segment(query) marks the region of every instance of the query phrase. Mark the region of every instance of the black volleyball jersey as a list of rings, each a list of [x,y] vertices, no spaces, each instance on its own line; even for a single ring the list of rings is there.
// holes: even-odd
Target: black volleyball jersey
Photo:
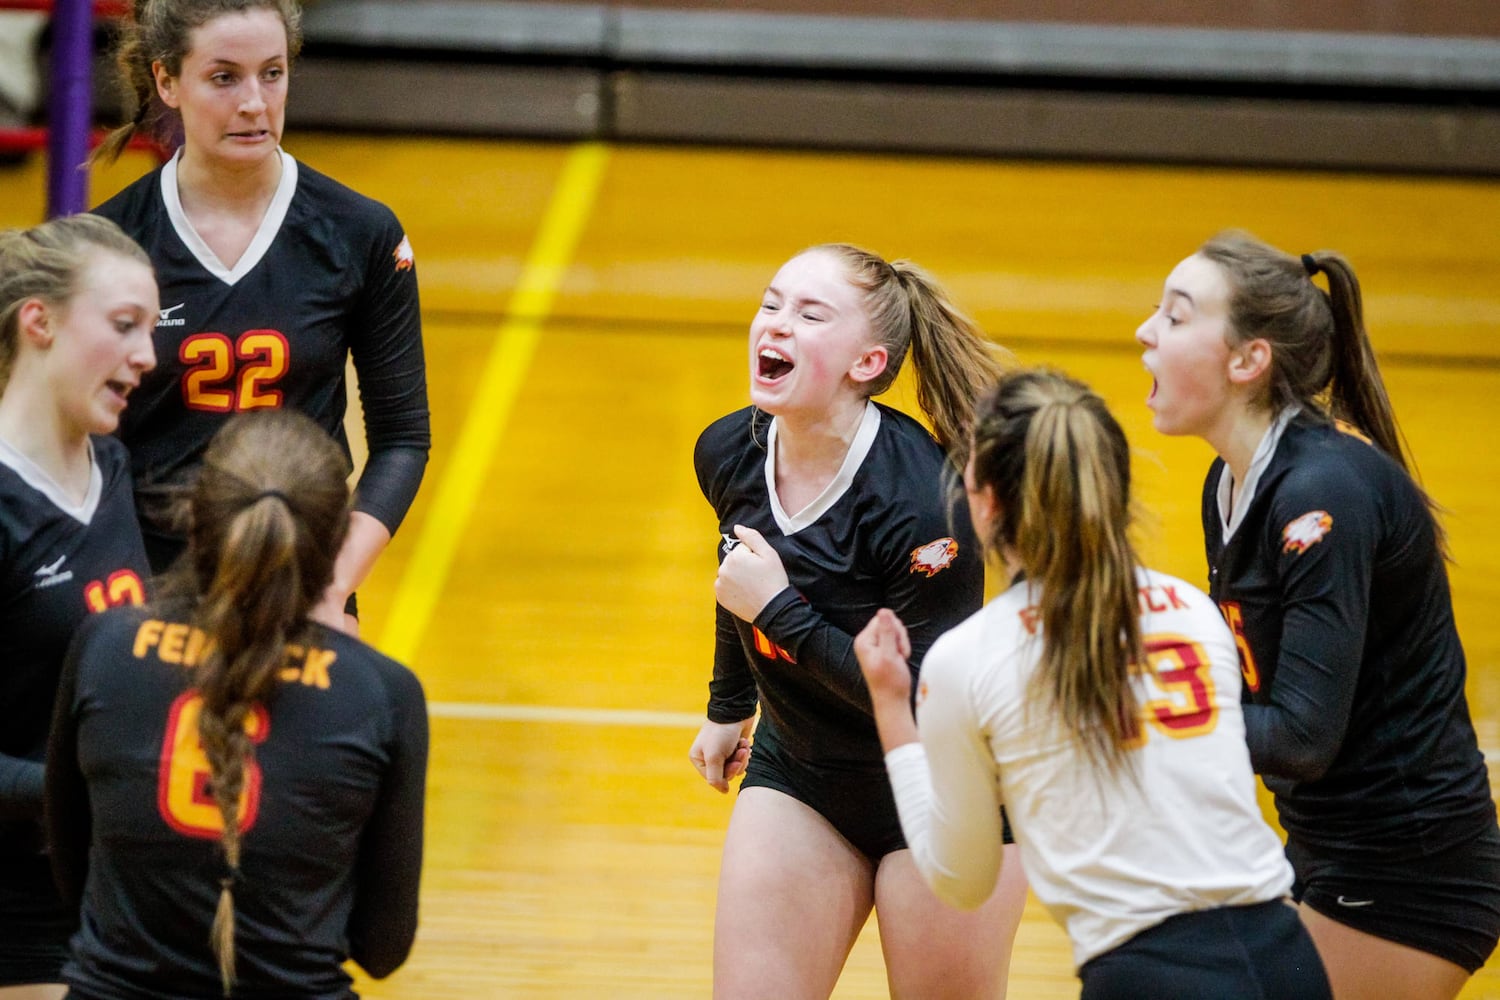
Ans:
[[[404,961],[416,928],[428,731],[423,690],[412,672],[350,636],[312,625],[305,644],[289,644],[275,697],[253,710],[245,725],[254,745],[241,801],[242,859],[235,887],[237,998],[341,998],[353,996],[342,963],[351,957],[376,977],[386,975]],[[101,614],[81,629],[65,664],[49,752],[47,821],[55,874],[66,898],[82,899],[81,922],[64,975],[77,997],[101,1000],[222,996],[220,977],[208,936],[226,867],[219,839],[223,821],[206,786],[209,774],[197,727],[202,701],[189,682],[205,637],[159,606]]]
[[[1416,856],[1449,846],[1496,822],[1486,770],[1465,699],[1465,660],[1454,620],[1446,571],[1427,506],[1413,482],[1395,461],[1358,435],[1305,413],[1290,419],[1259,475],[1241,521],[1226,540],[1218,496],[1225,463],[1216,460],[1207,477],[1202,510],[1213,595],[1237,638],[1245,683],[1245,721],[1252,763],[1275,794],[1281,822],[1293,839],[1353,857]]]
[[[161,313],[154,333],[158,367],[145,375],[122,419],[120,436],[129,447],[148,534],[169,538],[178,534],[152,516],[162,486],[181,482],[197,468],[208,442],[230,413],[286,406],[308,414],[349,452],[343,426],[346,408],[346,358],[351,357],[357,370],[370,456],[358,486],[356,506],[395,531],[414,497],[425,465],[430,438],[417,283],[411,247],[391,210],[283,154],[283,177],[256,237],[233,268],[225,268],[193,229],[179,202],[175,158],[93,210],[117,223],[150,253],[160,290]]]
[[[46,473],[15,450],[0,441],[0,633],[4,638],[4,660],[0,670],[0,856],[36,855],[40,850],[44,753],[60,669],[72,634],[91,611],[143,601],[146,559],[136,519],[125,448],[113,438],[92,437],[93,470],[84,503],[74,505]]]
[[[713,722],[739,722],[753,715],[759,698],[761,722],[789,752],[822,761],[884,767],[868,692],[853,650],[853,638],[883,606],[894,609],[909,629],[914,672],[935,638],[979,609],[983,600],[983,560],[961,495],[950,505],[947,486],[955,481],[942,448],[918,422],[899,411],[871,402],[839,475],[810,507],[792,515],[782,510],[774,489],[776,422],[750,407],[717,420],[701,434],[693,455],[700,486],[719,519],[718,557],[722,560],[738,523],[758,530],[778,552],[791,583],[749,624],[720,607],[708,715]]]

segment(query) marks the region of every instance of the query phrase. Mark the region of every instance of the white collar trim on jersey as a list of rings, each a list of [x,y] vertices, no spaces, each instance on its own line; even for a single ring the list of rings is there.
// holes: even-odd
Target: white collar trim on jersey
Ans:
[[[793,515],[788,514],[781,505],[776,488],[776,447],[779,420],[773,417],[768,432],[765,477],[774,519],[784,535],[790,535],[814,523],[844,495],[873,444],[881,423],[881,417],[878,407],[868,399],[860,425],[838,472],[820,494],[802,510]]]
[[[0,463],[10,468],[29,486],[41,493],[56,507],[84,525],[88,525],[97,509],[102,493],[102,475],[97,459],[92,439],[89,440],[90,478],[85,496],[81,504],[75,504],[69,500],[66,493],[47,472],[4,440],[0,438]]]
[[[203,267],[226,284],[234,285],[257,265],[266,254],[279,231],[291,203],[297,184],[297,163],[291,155],[277,148],[282,164],[282,172],[277,188],[254,237],[233,268],[227,268],[192,226],[181,204],[177,180],[177,171],[182,152],[181,146],[164,166],[161,175],[161,192],[168,216],[176,232]]]
[[[1244,519],[1245,513],[1254,497],[1261,476],[1273,457],[1277,446],[1288,424],[1300,410],[1300,406],[1292,406],[1282,411],[1272,423],[1264,435],[1255,452],[1238,496],[1238,501],[1231,513],[1230,508],[1233,479],[1227,461],[1223,466],[1217,487],[1217,504],[1223,541],[1227,542]]]

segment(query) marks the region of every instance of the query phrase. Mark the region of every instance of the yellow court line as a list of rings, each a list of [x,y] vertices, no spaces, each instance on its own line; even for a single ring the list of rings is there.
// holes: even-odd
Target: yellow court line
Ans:
[[[541,329],[594,204],[608,160],[608,147],[598,143],[583,143],[570,150],[507,310],[508,317],[498,330],[464,422],[399,585],[378,647],[397,660],[410,663],[419,648],[494,454],[538,344]]]

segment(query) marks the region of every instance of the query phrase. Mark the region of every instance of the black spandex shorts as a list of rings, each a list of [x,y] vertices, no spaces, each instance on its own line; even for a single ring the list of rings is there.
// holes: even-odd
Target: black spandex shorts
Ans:
[[[1291,841],[1286,851],[1296,874],[1294,897],[1318,913],[1359,931],[1424,951],[1474,972],[1484,965],[1500,940],[1500,828],[1493,825],[1482,835],[1440,853],[1421,858],[1387,862],[1339,860]]]
[[[1280,899],[1260,904],[1218,908],[1175,915],[1084,964],[1078,972],[1082,985],[1080,1000],[1205,1000],[1263,1000],[1331,1000],[1330,986],[1314,945],[1294,908]]]
[[[741,788],[767,787],[788,795],[818,812],[855,848],[876,864],[886,855],[906,848],[888,776],[883,764],[867,766],[810,764],[784,751],[772,735],[763,730],[757,733]],[[1003,843],[1014,843],[1007,819],[1002,811]]]
[[[76,925],[76,914],[62,900],[53,884],[48,859],[39,855],[31,858],[0,861],[0,987],[62,982],[61,969],[67,954],[67,945]]]

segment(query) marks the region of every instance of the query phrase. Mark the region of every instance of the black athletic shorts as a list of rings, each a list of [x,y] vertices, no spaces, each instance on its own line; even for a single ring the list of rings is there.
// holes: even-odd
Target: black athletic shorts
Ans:
[[[0,987],[62,982],[61,969],[67,954],[68,941],[76,928],[77,912],[63,902],[53,883],[49,864],[46,856],[37,855],[27,858],[7,858],[0,862]]]
[[[1285,850],[1296,875],[1293,896],[1322,915],[1362,932],[1421,950],[1475,972],[1484,965],[1500,940],[1500,828],[1492,824],[1484,834],[1435,855],[1389,862],[1343,861],[1290,841]]]
[[[784,751],[773,735],[761,729],[756,735],[742,787],[766,787],[782,792],[814,809],[860,852],[877,865],[886,854],[907,848],[884,763],[868,766],[807,763]],[[1007,819],[1002,811],[1003,843],[1014,843]]]
[[[1259,1000],[1331,1000],[1330,985],[1314,944],[1294,908],[1280,899],[1256,905],[1224,907],[1175,915],[1084,964],[1078,972],[1082,985],[1080,1000]]]

